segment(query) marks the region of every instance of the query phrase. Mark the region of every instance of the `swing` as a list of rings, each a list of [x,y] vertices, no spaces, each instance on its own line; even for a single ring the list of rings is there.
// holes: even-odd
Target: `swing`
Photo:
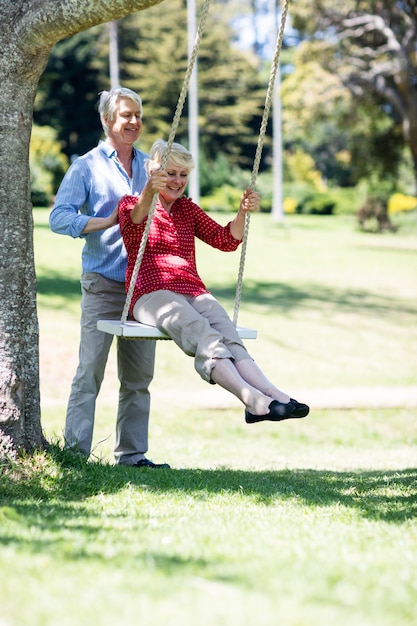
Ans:
[[[155,194],[148,216],[144,232],[138,252],[121,319],[117,320],[98,320],[97,329],[112,335],[128,339],[155,340],[172,340],[169,336],[155,327],[127,319],[135,285],[143,256],[154,212],[158,194]],[[284,0],[281,19],[269,81],[254,163],[251,178],[250,188],[254,189],[261,159],[262,149],[272,100],[273,90],[279,59],[288,8],[288,0]],[[183,85],[177,105],[165,152],[160,166],[165,169],[179,123],[192,72],[197,55],[201,37],[207,16],[210,0],[205,0],[202,11],[200,23],[197,31],[193,50],[190,57]],[[239,335],[243,339],[256,339],[257,331],[249,328],[238,326],[237,322],[242,289],[244,265],[245,261],[250,219],[249,211],[245,216],[245,225],[242,243],[234,307],[233,322]]]

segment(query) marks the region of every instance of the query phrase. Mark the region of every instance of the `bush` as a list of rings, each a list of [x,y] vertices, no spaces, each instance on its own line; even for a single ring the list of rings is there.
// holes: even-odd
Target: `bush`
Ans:
[[[315,189],[307,183],[303,182],[290,182],[288,183],[284,183],[283,187],[284,199],[284,212],[286,206],[290,206],[293,212],[297,213],[301,212],[300,208],[306,200],[310,195],[315,193]],[[287,198],[291,201],[288,203]]]
[[[389,198],[388,205],[388,212],[390,215],[401,212],[411,211],[417,209],[417,198],[413,196],[406,195],[401,193],[395,193]]]
[[[334,211],[335,206],[335,202],[329,193],[314,193],[307,196],[302,203],[300,203],[297,209],[297,213],[320,215],[332,215]]]
[[[358,189],[355,187],[337,187],[328,191],[335,203],[334,213],[338,215],[355,215],[356,212],[360,203],[360,195]]]
[[[223,186],[215,190],[211,195],[205,196],[200,199],[200,206],[206,211],[222,211],[227,212],[239,210],[240,200],[242,195],[243,189],[239,189],[230,185],[223,185]]]
[[[214,161],[209,161],[207,160],[203,150],[202,149],[199,160],[199,173],[200,191],[202,195],[210,194],[215,190],[225,185],[233,184],[233,168],[231,167],[225,154],[219,153]]]
[[[50,127],[46,126],[39,126],[33,125],[30,147],[30,165],[31,197],[33,206],[43,206],[51,204],[54,195],[58,187],[59,183],[68,167],[68,162],[67,158],[61,151],[60,143],[56,139],[56,131]]]
[[[283,203],[283,207],[285,215],[286,214],[295,214],[297,211],[299,203],[298,203],[297,199],[285,197]]]

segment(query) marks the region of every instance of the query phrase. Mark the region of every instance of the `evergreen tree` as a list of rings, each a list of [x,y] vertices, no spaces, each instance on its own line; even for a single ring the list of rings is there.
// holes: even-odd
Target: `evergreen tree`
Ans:
[[[236,37],[225,17],[223,3],[213,2],[206,24],[197,61],[198,79],[199,126],[201,148],[208,162],[215,161],[219,153],[225,153],[231,166],[251,168],[255,151],[266,87],[259,72],[258,59],[249,53],[240,51],[234,44]],[[172,0],[137,14],[132,14],[118,22],[119,72],[121,84],[138,92],[144,101],[144,130],[139,147],[147,152],[156,137],[168,137],[187,66],[187,8],[185,0]],[[60,42],[52,52],[46,69],[42,77],[35,105],[35,120],[37,124],[53,126],[67,156],[83,153],[97,143],[102,133],[95,105],[98,92],[109,87],[108,68],[108,33],[105,26],[99,26]],[[180,142],[188,144],[188,101],[186,100],[176,138]]]
[[[70,158],[75,155],[84,153],[96,145],[102,134],[102,129],[97,113],[98,92],[109,87],[108,70],[108,38],[106,26],[100,25],[66,39],[57,44],[50,55],[46,69],[42,76],[34,106],[34,120],[37,125],[53,126],[61,143],[64,153]]]

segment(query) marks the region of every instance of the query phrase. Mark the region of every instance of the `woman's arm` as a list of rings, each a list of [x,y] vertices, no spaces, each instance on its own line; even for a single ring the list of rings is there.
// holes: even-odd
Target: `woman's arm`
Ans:
[[[248,187],[243,194],[241,200],[239,210],[230,224],[230,231],[233,237],[238,240],[242,240],[244,233],[246,215],[247,211],[254,212],[259,210],[260,202],[260,198],[259,194]]]
[[[165,187],[167,180],[167,175],[165,170],[158,170],[151,173],[141,193],[138,197],[137,202],[133,208],[130,216],[133,223],[138,224],[142,223],[148,215],[151,207],[153,199],[155,194],[160,192]]]

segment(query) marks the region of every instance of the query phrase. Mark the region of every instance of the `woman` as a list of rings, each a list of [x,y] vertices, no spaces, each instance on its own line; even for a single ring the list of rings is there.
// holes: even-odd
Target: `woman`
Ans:
[[[249,188],[243,193],[239,209],[234,218],[225,227],[218,224],[190,199],[183,195],[194,163],[192,156],[184,147],[176,143],[172,145],[165,171],[160,168],[167,143],[158,139],[152,147],[147,164],[148,180],[140,196],[126,196],[119,202],[119,222],[128,257],[126,284],[128,288],[154,195],[158,193],[154,214],[132,299],[131,312],[136,320],[156,327],[171,337],[186,354],[194,357],[195,368],[202,378],[212,384],[216,383],[237,396],[244,405],[246,422],[253,423],[265,420],[280,421],[285,419],[306,417],[309,407],[292,399],[268,380],[248,353],[227,313],[208,290],[197,272],[195,252],[195,237],[220,250],[235,251],[243,238],[246,212],[259,210],[259,195]]]

